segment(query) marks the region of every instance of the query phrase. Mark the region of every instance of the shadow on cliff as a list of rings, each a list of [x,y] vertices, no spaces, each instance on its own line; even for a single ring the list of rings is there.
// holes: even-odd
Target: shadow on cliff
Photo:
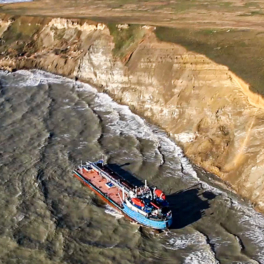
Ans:
[[[199,220],[205,214],[205,210],[210,207],[209,201],[215,198],[217,196],[213,193],[208,191],[204,191],[201,186],[197,185],[185,190],[183,190],[171,195],[167,195],[167,199],[170,205],[172,212],[173,219],[173,223],[170,229],[177,229],[182,228]]]
[[[205,214],[205,210],[210,207],[210,200],[215,199],[216,195],[209,191],[205,191],[200,183],[189,188],[175,193],[170,195],[166,195],[166,198],[170,205],[172,211],[173,219],[173,223],[170,229],[178,229],[182,228],[199,220]],[[143,182],[141,181],[129,172],[122,168],[126,166],[131,164],[130,163],[126,163],[121,165],[113,164],[109,164],[106,166],[134,185],[138,186],[142,186]]]

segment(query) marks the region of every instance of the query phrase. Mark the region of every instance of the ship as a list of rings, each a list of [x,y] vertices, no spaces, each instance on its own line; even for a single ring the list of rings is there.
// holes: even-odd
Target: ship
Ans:
[[[163,191],[155,187],[148,186],[147,181],[139,186],[133,184],[118,173],[110,168],[102,159],[96,162],[87,162],[78,166],[78,168],[73,171],[74,176],[87,186],[107,203],[117,210],[119,211],[132,221],[144,226],[159,230],[163,230],[168,229],[171,225],[173,220],[172,217],[172,213],[170,209],[169,204]]]

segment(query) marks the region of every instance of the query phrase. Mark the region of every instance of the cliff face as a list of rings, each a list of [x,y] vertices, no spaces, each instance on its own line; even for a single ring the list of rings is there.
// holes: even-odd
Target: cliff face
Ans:
[[[3,16],[0,25],[0,34],[2,45],[0,49],[0,65],[1,69],[38,68],[73,78],[77,77],[96,86],[113,97],[117,101],[127,105],[134,111],[151,120],[167,131],[183,148],[186,154],[193,162],[214,173],[232,185],[235,190],[243,196],[251,200],[260,210],[264,210],[264,158],[262,138],[264,126],[264,103],[262,98],[249,90],[248,85],[232,73],[225,66],[217,64],[200,54],[189,52],[182,46],[158,41],[153,32],[154,28],[145,26],[136,28],[137,35],[120,44],[114,39],[106,25],[82,20],[23,18],[12,19]],[[117,37],[130,28],[125,25],[119,25],[114,33]],[[120,57],[114,57],[112,51],[118,43]]]

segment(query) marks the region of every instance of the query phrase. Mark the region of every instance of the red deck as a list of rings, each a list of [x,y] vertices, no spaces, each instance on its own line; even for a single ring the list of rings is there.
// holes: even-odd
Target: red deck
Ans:
[[[85,169],[77,169],[77,172],[81,174],[81,175],[95,186],[108,197],[116,203],[121,206],[122,205],[121,202],[120,197],[122,197],[122,191],[118,188],[114,186],[114,187],[109,188],[106,184],[108,181],[108,180],[101,176],[97,171],[91,170],[89,171],[84,168]]]

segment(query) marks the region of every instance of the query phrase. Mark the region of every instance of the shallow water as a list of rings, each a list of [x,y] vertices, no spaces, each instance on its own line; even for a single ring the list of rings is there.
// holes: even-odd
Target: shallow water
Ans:
[[[201,263],[209,264],[218,263],[264,263],[264,217],[229,190],[217,178],[190,164],[178,146],[174,144],[164,132],[135,115],[126,107],[113,102],[109,96],[98,92],[89,85],[40,71],[33,70],[10,73],[0,72],[0,176],[0,263],[7,263],[180,263],[192,264]],[[133,173],[142,181],[146,179],[151,185],[155,185],[164,190],[172,206],[175,221],[171,229],[166,232],[158,233],[131,223],[116,211],[102,202],[99,198],[72,176],[72,171],[81,161],[90,160],[94,161],[103,157],[108,163],[121,165],[123,170]]]

